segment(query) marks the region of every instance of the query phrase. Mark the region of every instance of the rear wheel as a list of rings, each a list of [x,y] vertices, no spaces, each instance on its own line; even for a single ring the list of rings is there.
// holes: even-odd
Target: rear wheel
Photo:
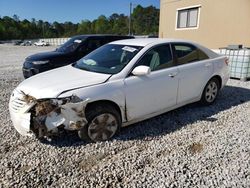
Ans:
[[[216,99],[220,88],[219,87],[219,83],[218,79],[214,78],[212,78],[206,85],[203,92],[202,97],[200,102],[204,105],[209,105],[213,103]]]
[[[116,134],[119,129],[121,125],[121,118],[119,113],[111,105],[99,106],[95,105],[88,111],[90,112],[86,112],[86,115],[88,122],[82,129],[78,131],[78,134],[81,139],[94,142],[101,141],[109,140],[111,138]]]

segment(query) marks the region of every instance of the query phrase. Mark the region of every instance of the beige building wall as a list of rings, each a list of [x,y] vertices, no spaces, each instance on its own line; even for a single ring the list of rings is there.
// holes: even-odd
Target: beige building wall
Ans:
[[[179,38],[191,40],[195,41],[208,47],[214,49],[221,47],[225,47],[231,44],[242,44],[247,47],[250,47],[250,0],[161,0],[160,7],[160,16],[159,37],[168,38]],[[196,5],[200,5],[200,10],[199,21],[197,29],[182,29],[180,30],[176,29],[177,15],[177,9],[188,7]]]

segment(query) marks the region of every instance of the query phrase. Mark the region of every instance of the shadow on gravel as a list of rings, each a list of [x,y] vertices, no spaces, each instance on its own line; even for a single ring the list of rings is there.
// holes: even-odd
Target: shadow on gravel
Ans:
[[[240,105],[246,102],[250,101],[250,89],[229,86],[225,86],[218,97],[214,104],[209,106],[202,106],[198,103],[190,104],[172,111],[166,113],[144,121],[121,129],[120,133],[115,138],[115,139],[124,141],[129,140],[152,140],[156,137],[168,134],[188,125],[198,121],[205,121],[214,122],[218,120],[212,116],[236,106]],[[47,141],[43,142],[43,143],[60,147],[76,146],[80,146],[86,144],[86,142],[82,141],[78,138],[77,134],[65,133],[60,136],[56,138],[51,141]]]
[[[44,144],[53,146],[58,147],[79,147],[88,143],[82,140],[78,137],[77,132],[63,132],[63,133],[48,140],[49,139],[41,139],[40,142]]]

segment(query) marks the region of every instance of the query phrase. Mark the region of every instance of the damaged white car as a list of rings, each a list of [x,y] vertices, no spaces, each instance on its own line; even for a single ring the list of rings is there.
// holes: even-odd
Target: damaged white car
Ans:
[[[192,102],[200,101],[204,104],[210,104],[214,102],[220,89],[225,85],[229,77],[228,64],[227,59],[198,44],[191,42],[182,40],[160,39],[129,39],[110,43],[99,48],[73,64],[37,75],[24,81],[15,89],[11,95],[9,106],[11,119],[17,131],[23,135],[35,135],[40,138],[56,134],[61,130],[67,130],[78,131],[79,137],[86,140],[93,141],[100,141],[107,140],[114,136],[121,127],[152,117]]]

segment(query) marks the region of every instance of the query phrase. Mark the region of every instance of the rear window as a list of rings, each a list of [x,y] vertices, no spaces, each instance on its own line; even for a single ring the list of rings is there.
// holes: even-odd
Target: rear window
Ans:
[[[204,60],[209,58],[203,51],[194,46],[190,44],[185,44],[180,43],[176,44],[173,44],[173,48],[174,48],[177,59],[179,64],[185,64],[198,61]]]

